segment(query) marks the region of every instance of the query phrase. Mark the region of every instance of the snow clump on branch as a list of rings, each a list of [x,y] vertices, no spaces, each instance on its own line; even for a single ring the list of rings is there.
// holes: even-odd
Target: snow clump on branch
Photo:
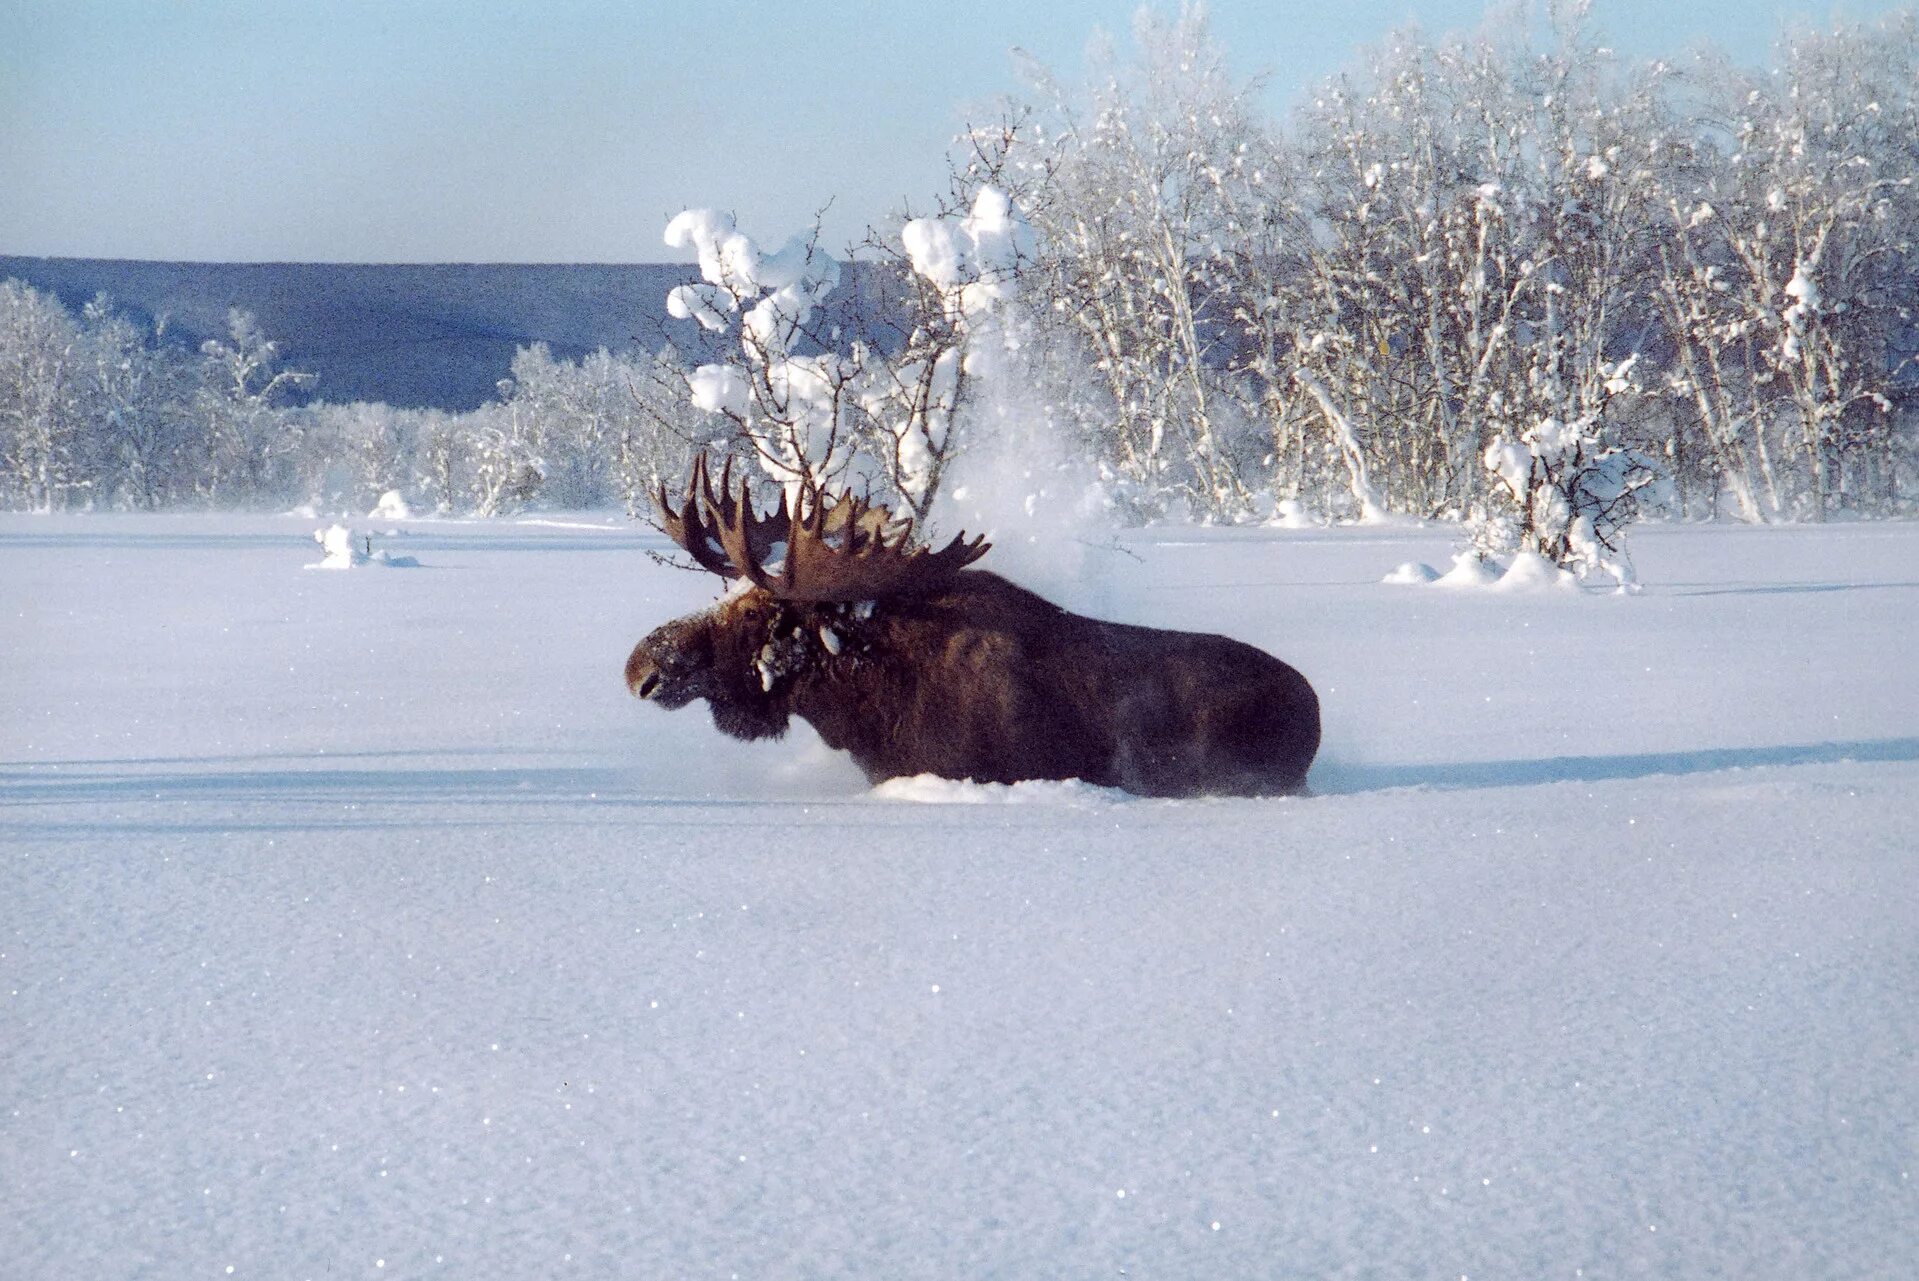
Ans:
[[[1017,296],[1017,271],[1022,262],[1031,260],[1036,249],[1031,227],[1016,211],[1007,195],[991,186],[981,188],[965,218],[919,218],[904,224],[900,236],[913,270],[940,290],[953,318],[978,320],[1010,304]]]

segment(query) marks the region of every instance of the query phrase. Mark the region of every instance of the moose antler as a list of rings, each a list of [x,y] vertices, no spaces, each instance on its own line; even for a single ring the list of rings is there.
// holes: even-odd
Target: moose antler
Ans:
[[[744,577],[783,600],[819,602],[848,602],[931,590],[985,553],[989,546],[982,536],[967,541],[963,532],[939,551],[913,545],[914,523],[849,492],[801,498],[790,506],[785,494],[765,517],[755,514],[746,480],[733,493],[731,460],[724,465],[716,496],[704,453],[696,461],[685,502],[675,510],[662,485],[658,497],[666,533],[708,571],[730,578]]]
[[[732,496],[732,458],[725,460],[720,481],[720,495],[716,497],[704,451],[696,458],[684,505],[676,510],[669,500],[664,484],[659,485],[657,499],[665,532],[703,568],[729,578],[741,577],[740,570],[729,559],[720,538],[722,527],[739,523],[743,512]],[[787,522],[783,501],[780,510],[763,520],[754,520],[747,536],[761,560],[785,537]],[[743,480],[740,493],[744,499],[746,486]]]

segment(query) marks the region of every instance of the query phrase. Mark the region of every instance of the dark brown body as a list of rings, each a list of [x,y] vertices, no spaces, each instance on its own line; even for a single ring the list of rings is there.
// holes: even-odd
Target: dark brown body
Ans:
[[[1268,654],[1225,637],[1158,630],[1099,621],[1065,611],[989,572],[967,569],[931,591],[860,605],[793,603],[752,587],[703,612],[661,627],[634,649],[625,673],[632,692],[674,708],[704,696],[720,729],[743,739],[778,735],[792,714],[809,721],[828,745],[848,751],[872,781],[921,774],[986,782],[1076,778],[1149,796],[1212,794],[1266,795],[1302,792],[1321,737],[1318,700],[1304,676]]]

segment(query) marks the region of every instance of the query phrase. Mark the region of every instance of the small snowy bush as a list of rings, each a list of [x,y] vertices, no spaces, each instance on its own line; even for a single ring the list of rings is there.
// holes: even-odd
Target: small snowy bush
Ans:
[[[1603,443],[1591,418],[1568,422],[1546,417],[1515,439],[1500,437],[1488,447],[1482,459],[1504,508],[1482,513],[1474,528],[1475,547],[1483,555],[1505,552],[1536,553],[1557,566],[1584,574],[1602,571],[1611,574],[1622,588],[1632,585],[1633,573],[1623,548],[1623,531],[1639,516],[1644,503],[1664,497],[1666,476],[1654,459],[1636,449]]]
[[[309,569],[339,570],[366,567],[409,568],[418,567],[418,560],[411,556],[396,556],[383,549],[376,551],[372,548],[370,535],[358,535],[348,526],[335,524],[314,532],[313,538],[324,550],[323,559],[305,567]]]
[[[912,219],[902,227],[903,267],[918,290],[917,322],[899,350],[889,357],[863,342],[840,344],[836,332],[817,332],[814,315],[841,280],[841,265],[818,249],[818,232],[792,238],[777,254],[766,254],[723,213],[695,209],[676,215],[665,232],[667,244],[696,251],[703,280],[673,288],[666,301],[671,316],[696,321],[707,333],[737,337],[737,351],[685,374],[692,406],[730,421],[768,474],[793,494],[815,492],[855,476],[891,489],[916,517],[928,512],[955,447],[955,420],[967,396],[967,380],[996,373],[995,354],[1017,344],[1011,319],[1019,261],[1031,253],[1032,233],[1002,191],[982,186],[965,215]]]

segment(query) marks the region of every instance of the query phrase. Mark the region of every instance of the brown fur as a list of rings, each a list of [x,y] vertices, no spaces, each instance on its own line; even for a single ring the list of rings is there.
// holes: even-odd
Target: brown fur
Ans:
[[[1149,796],[1301,793],[1320,739],[1319,700],[1299,672],[1257,649],[1223,637],[1129,626],[1073,615],[987,571],[967,570],[932,591],[858,606],[785,602],[752,587],[702,612],[660,627],[636,646],[625,667],[629,690],[671,709],[705,697],[720,730],[739,738],[778,737],[794,714],[808,721],[829,746],[848,751],[873,782],[924,773],[985,782],[1076,778]]]

